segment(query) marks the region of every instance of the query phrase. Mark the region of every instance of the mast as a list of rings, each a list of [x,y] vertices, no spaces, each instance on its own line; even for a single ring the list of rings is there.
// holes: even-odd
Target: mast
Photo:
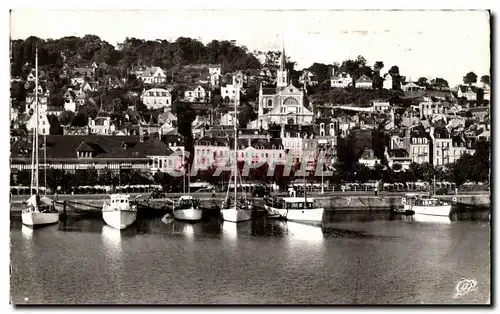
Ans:
[[[35,84],[35,129],[34,133],[35,139],[34,143],[35,149],[34,147],[35,159],[35,173],[34,175],[35,181],[36,194],[38,197],[39,193],[39,170],[38,151],[39,147],[38,142],[38,131],[39,119],[38,96],[38,48],[36,45],[35,62],[35,73],[36,77]]]
[[[46,195],[47,189],[47,169],[46,152],[46,136],[44,133],[44,186],[45,190],[44,191],[44,195]]]
[[[234,164],[234,190],[235,204],[236,206],[237,192],[237,142],[237,104],[239,101],[239,88],[237,88],[236,100],[234,103],[234,112],[235,116],[234,123],[234,135],[235,133],[234,140],[234,157],[235,155]]]

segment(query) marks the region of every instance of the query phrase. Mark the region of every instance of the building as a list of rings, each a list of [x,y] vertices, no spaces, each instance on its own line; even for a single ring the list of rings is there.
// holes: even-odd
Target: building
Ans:
[[[406,143],[409,147],[409,155],[412,162],[420,164],[432,162],[431,157],[431,144],[429,136],[422,127],[416,127],[412,128],[407,128],[406,133],[406,137],[409,138],[409,142]]]
[[[352,86],[352,82],[353,82],[352,78],[349,74],[345,72],[341,73],[335,73],[335,69],[331,80],[331,87],[336,88],[346,88],[350,86]]]
[[[209,64],[208,67],[210,76],[211,75],[216,74],[220,76],[222,75],[222,69],[221,64]]]
[[[392,90],[393,88],[393,80],[392,76],[388,73],[386,73],[383,78],[384,79],[383,84],[383,89]]]
[[[305,85],[303,84],[310,86],[319,84],[317,76],[312,73],[312,72],[308,70],[304,70],[299,79],[299,83],[302,85]]]
[[[263,87],[262,82],[259,91],[259,99],[258,116],[257,120],[250,122],[249,128],[259,129],[261,128],[268,129],[271,124],[292,124],[311,125],[313,118],[313,113],[304,106],[304,91],[297,88],[287,81],[282,81],[289,78],[284,59],[285,53],[283,49],[283,51],[280,68],[277,79],[277,87],[273,88]]]
[[[48,120],[46,111],[42,112],[39,112],[38,127],[38,134],[43,135],[49,135],[50,133],[50,125],[49,120]],[[36,119],[36,115],[34,114],[30,116],[30,117],[26,123],[26,126],[27,130],[33,132],[37,124]]]
[[[114,136],[80,135],[69,136],[59,135],[47,135],[45,143],[40,139],[39,156],[46,156],[46,165],[42,160],[40,167],[50,169],[62,169],[69,172],[74,172],[78,170],[95,169],[98,173],[109,171],[116,172],[136,170],[143,172],[174,171],[179,170],[175,166],[179,164],[179,154],[173,154],[172,150],[158,139],[150,138],[143,140],[135,136]],[[11,154],[12,158],[11,169],[26,170],[31,169],[31,157],[32,143],[21,140],[12,145]]]
[[[172,96],[169,90],[160,88],[153,88],[142,92],[141,99],[144,105],[145,105],[150,109],[156,109],[166,107],[170,107],[172,103]]]
[[[451,163],[451,155],[453,141],[451,135],[446,128],[442,127],[431,127],[430,132],[430,136],[432,140],[432,163],[434,166],[441,167],[446,166]]]
[[[155,67],[150,67],[145,70],[140,76],[140,78],[144,83],[151,84],[158,84],[165,83],[167,80],[164,70],[159,67],[153,66]]]
[[[371,79],[367,76],[363,74],[359,79],[355,81],[355,86],[356,88],[365,89],[372,89],[373,87],[373,80]]]
[[[409,92],[424,91],[426,88],[423,86],[418,85],[413,82],[409,81],[411,82],[405,82],[402,84],[401,89],[405,92]]]
[[[395,171],[404,171],[409,169],[412,162],[412,161],[407,150],[405,149],[395,149],[387,150],[387,147],[385,151],[385,156],[388,162],[388,166],[390,167]]]
[[[234,126],[235,120],[234,116],[235,118],[234,112],[229,112],[221,116],[220,123],[220,125],[225,126]]]
[[[476,101],[477,99],[477,94],[478,90],[476,86],[468,86],[460,85],[459,87],[458,85],[457,96],[459,98],[464,97],[469,101]]]
[[[188,89],[184,92],[184,98],[185,100],[190,102],[205,101],[209,101],[211,96],[211,93],[207,86],[199,85],[195,85]]]
[[[50,94],[49,90],[45,88],[42,87],[42,85],[38,85],[38,108],[39,112],[43,112],[47,111],[48,107],[48,101]],[[28,93],[26,96],[25,105],[25,111],[26,113],[30,113],[30,111],[34,111],[35,108],[36,88],[34,88],[32,93]]]
[[[193,166],[196,170],[200,170],[207,169],[211,167],[223,166],[227,164],[229,161],[232,144],[233,142],[228,138],[217,138],[213,137],[203,136],[195,142],[195,155],[193,161]]]
[[[91,131],[89,131],[91,135],[113,135],[115,131],[115,125],[111,122],[111,118],[109,117],[99,116],[94,119],[93,120],[90,116],[88,119],[88,126],[90,130]]]

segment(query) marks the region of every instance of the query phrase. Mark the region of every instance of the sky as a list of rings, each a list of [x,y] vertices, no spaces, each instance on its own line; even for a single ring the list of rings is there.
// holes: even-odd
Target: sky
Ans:
[[[114,45],[128,37],[133,37],[150,40],[161,39],[174,40],[179,36],[196,38],[206,43],[213,39],[224,40],[236,40],[237,44],[247,46],[250,51],[280,49],[284,45],[288,56],[297,63],[297,69],[308,67],[315,62],[330,64],[363,55],[370,66],[377,61],[384,61],[384,73],[393,65],[398,65],[401,74],[415,80],[422,76],[430,78],[443,77],[453,86],[462,83],[462,77],[471,70],[480,77],[490,72],[490,35],[489,16],[486,11],[337,11],[315,10],[279,11],[245,10],[154,10],[145,11],[109,10],[34,10],[20,9],[12,11],[10,35],[12,39],[24,39],[32,35],[43,38],[59,38],[65,36],[81,36],[93,34]]]

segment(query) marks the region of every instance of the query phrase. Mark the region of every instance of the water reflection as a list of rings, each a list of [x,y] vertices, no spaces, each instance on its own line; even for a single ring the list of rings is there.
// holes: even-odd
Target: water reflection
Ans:
[[[238,225],[237,223],[227,222],[223,221],[225,222],[222,222],[222,229],[223,239],[229,241],[234,242],[237,240],[238,232]]]
[[[115,258],[119,257],[122,252],[122,248],[121,244],[122,240],[122,235],[120,230],[114,228],[104,224],[102,227],[102,231],[101,235],[104,246],[107,253],[110,253],[110,257]]]
[[[174,221],[171,225],[173,235],[174,234],[180,234],[182,235],[189,240],[193,240],[195,236],[195,226],[197,225],[190,223],[186,222]]]
[[[31,240],[33,236],[33,229],[28,227],[24,225],[22,225],[21,229],[22,235],[25,240]]]
[[[313,244],[317,244],[322,242],[324,238],[323,233],[322,227],[294,222],[284,222],[285,226],[284,228],[287,230],[287,238],[292,241],[297,241],[295,240],[304,241]]]
[[[422,223],[437,224],[451,224],[451,220],[449,216],[437,216],[429,215],[415,214],[409,217],[412,217],[414,222]]]

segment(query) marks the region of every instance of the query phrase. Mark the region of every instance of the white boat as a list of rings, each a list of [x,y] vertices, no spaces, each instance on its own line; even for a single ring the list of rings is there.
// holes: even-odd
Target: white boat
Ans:
[[[238,187],[237,181],[239,177],[241,186],[243,186],[242,178],[238,175],[237,160],[236,151],[237,153],[237,133],[238,135],[237,126],[237,106],[239,102],[239,89],[235,92],[237,96],[234,105],[235,118],[234,121],[234,158],[233,162],[234,184],[234,199],[230,201],[229,194],[229,190],[231,185],[228,181],[228,187],[225,199],[222,204],[221,209],[221,217],[224,221],[233,222],[240,222],[247,221],[251,219],[251,215],[250,202],[246,199],[246,195],[244,192],[242,199],[238,199],[237,191]]]
[[[36,73],[35,88],[35,100],[34,113],[36,121],[33,134],[32,162],[31,185],[30,193],[36,192],[26,201],[26,205],[22,211],[22,223],[27,226],[35,228],[57,223],[59,220],[59,213],[56,209],[53,200],[44,195],[40,198],[39,175],[39,165],[38,154],[39,150],[38,127],[39,114],[38,103],[38,51],[36,47],[35,68]]]
[[[423,194],[411,193],[406,193],[402,200],[403,211],[413,213],[416,215],[443,216],[447,217],[451,214],[452,204],[443,201],[437,197]]]
[[[109,200],[106,200],[103,205],[102,213],[104,221],[110,226],[117,229],[124,229],[135,222],[137,215],[137,205],[134,204],[130,204],[130,194],[111,194]]]
[[[178,202],[174,205],[173,212],[174,218],[179,220],[194,221],[198,221],[202,219],[202,210],[200,207],[198,200],[194,199],[191,195],[184,195],[179,198]]]
[[[323,219],[324,208],[317,206],[313,198],[307,197],[299,197],[294,196],[290,197],[285,197],[279,198],[273,204],[267,203],[264,205],[266,210],[268,211],[268,216],[275,217],[277,214],[281,218],[288,221],[302,222],[314,224],[321,224]]]

